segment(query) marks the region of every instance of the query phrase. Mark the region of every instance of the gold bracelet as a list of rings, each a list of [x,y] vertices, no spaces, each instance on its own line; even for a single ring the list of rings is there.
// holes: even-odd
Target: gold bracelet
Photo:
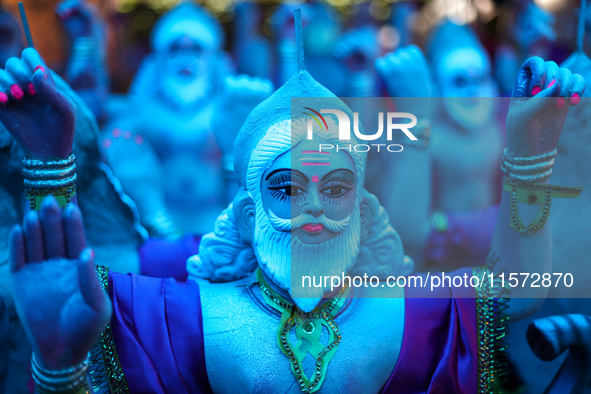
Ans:
[[[42,202],[46,197],[51,195],[55,197],[57,201],[61,209],[69,204],[70,204],[72,197],[76,195],[76,186],[75,184],[65,188],[52,190],[46,189],[41,190],[33,189],[26,189],[26,199],[29,201],[31,210],[39,211],[41,208]]]
[[[513,229],[523,235],[530,235],[542,229],[550,213],[551,201],[554,198],[578,198],[584,187],[567,187],[545,184],[531,183],[512,180],[508,177],[504,178],[503,190],[511,193],[510,202],[510,216],[511,220],[510,224]],[[531,205],[538,204],[542,204],[539,212],[535,219],[527,226],[524,226],[519,216],[517,202],[525,203]]]

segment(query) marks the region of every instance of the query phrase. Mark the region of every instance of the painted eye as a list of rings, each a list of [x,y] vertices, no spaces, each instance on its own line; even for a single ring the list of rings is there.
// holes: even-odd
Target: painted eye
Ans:
[[[270,188],[272,190],[277,191],[291,197],[294,197],[300,195],[303,191],[303,189],[299,187],[294,185],[289,185],[291,186],[285,186]]]
[[[348,192],[352,188],[349,188],[341,186],[333,186],[323,189],[321,192],[328,196],[333,197],[339,197]]]

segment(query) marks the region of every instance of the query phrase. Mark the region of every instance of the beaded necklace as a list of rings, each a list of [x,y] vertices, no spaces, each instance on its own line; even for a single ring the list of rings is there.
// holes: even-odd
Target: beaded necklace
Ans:
[[[342,338],[337,325],[334,321],[334,317],[342,307],[346,299],[345,293],[349,290],[347,286],[341,288],[336,297],[328,300],[317,307],[311,312],[304,312],[295,305],[285,300],[269,286],[264,279],[259,267],[256,272],[257,280],[256,284],[261,290],[264,299],[267,304],[281,313],[281,317],[277,332],[277,343],[280,349],[289,359],[292,371],[302,391],[312,393],[320,389],[326,375],[328,365],[335,353]],[[308,352],[316,359],[314,375],[310,378],[304,373],[302,363]],[[324,326],[329,332],[329,340],[327,346],[319,341]],[[290,332],[294,328],[298,340],[294,347],[289,337]]]

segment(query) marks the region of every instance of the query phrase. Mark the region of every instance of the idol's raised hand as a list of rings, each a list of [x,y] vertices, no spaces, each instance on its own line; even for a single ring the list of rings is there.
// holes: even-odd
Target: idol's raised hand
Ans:
[[[554,150],[559,140],[570,105],[578,105],[585,90],[585,82],[582,76],[578,74],[572,74],[567,68],[559,68],[555,62],[544,62],[540,57],[531,57],[520,67],[515,83],[511,103],[506,122],[507,138],[507,151],[510,156],[522,157],[539,155]]]
[[[376,71],[386,87],[389,95],[394,98],[404,98],[401,100],[396,100],[396,105],[399,110],[411,112],[416,115],[419,119],[428,117],[430,109],[428,97],[432,96],[432,82],[429,67],[426,58],[420,49],[414,45],[408,45],[377,59],[374,64]],[[419,98],[413,100],[403,99],[405,98]]]
[[[95,273],[94,254],[91,249],[87,248],[80,211],[73,203],[69,205],[62,216],[61,210],[53,197],[49,197],[44,200],[40,216],[34,211],[29,212],[24,219],[23,227],[15,226],[10,235],[10,268],[14,291],[15,304],[21,321],[32,344],[36,359],[48,370],[60,370],[77,365],[86,359],[87,354],[109,320],[111,312],[111,304],[103,290]]]
[[[428,63],[424,55],[418,47],[414,45],[408,45],[375,60],[375,67],[378,74],[384,83],[391,97],[430,97],[432,88]]]
[[[83,0],[63,0],[56,8],[56,12],[62,21],[63,25],[71,39],[74,39],[80,37],[87,37],[93,35],[93,29],[96,24],[101,24],[102,22],[98,9],[93,5]]]
[[[23,51],[20,59],[14,57],[7,60],[5,70],[0,70],[0,120],[4,125],[22,149],[27,157],[42,160],[57,160],[67,158],[72,151],[76,114],[75,105],[69,97],[57,88],[49,69],[43,60],[33,48],[28,48]]]
[[[350,71],[354,72],[369,69],[379,54],[379,47],[377,37],[377,31],[372,27],[367,26],[359,29],[352,30],[344,34],[335,45],[334,51],[334,55],[346,65]]]

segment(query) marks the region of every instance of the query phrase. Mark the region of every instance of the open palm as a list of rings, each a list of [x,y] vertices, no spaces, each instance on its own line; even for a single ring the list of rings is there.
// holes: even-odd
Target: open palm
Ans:
[[[109,321],[112,308],[107,296],[103,291],[94,268],[94,253],[87,248],[80,211],[73,203],[69,205],[62,216],[61,210],[53,197],[47,197],[43,203],[40,216],[33,210],[26,215],[23,226],[15,226],[10,235],[10,264],[15,303],[20,319],[31,342],[37,359],[51,370],[61,370],[81,363]]]

